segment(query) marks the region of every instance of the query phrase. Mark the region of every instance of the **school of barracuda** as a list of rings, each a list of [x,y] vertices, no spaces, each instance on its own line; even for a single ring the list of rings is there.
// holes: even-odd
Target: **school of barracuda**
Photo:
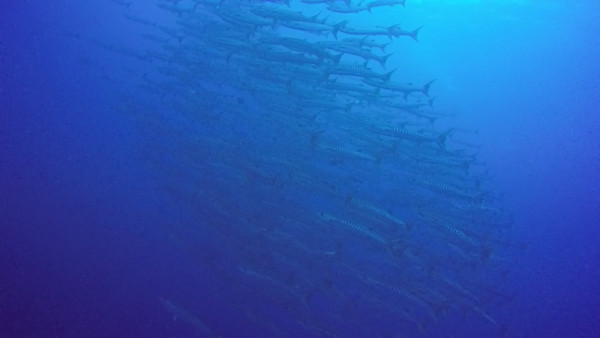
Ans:
[[[418,43],[420,27],[386,26],[353,22],[354,14],[368,15],[373,10],[402,11],[406,1],[339,1],[331,0],[271,1],[232,1],[226,0],[160,1],[153,3],[173,18],[173,25],[158,24],[136,13],[124,0],[110,0],[123,7],[124,17],[144,30],[142,37],[153,46],[143,51],[131,51],[105,43],[97,45],[151,64],[152,70],[139,78],[139,88],[154,100],[124,99],[119,108],[133,113],[147,139],[144,154],[156,174],[159,185],[183,216],[166,222],[173,241],[185,249],[206,272],[246,299],[231,303],[265,337],[386,337],[427,335],[446,320],[485,323],[496,336],[507,330],[494,316],[494,308],[510,300],[510,295],[500,283],[510,270],[511,230],[513,220],[502,209],[499,195],[485,188],[489,177],[474,148],[452,141],[466,131],[456,128],[436,129],[437,121],[449,118],[435,110],[430,92],[434,79],[416,85],[386,65],[400,43]],[[202,323],[202,332],[220,333],[208,323]],[[166,301],[167,308],[187,314]]]

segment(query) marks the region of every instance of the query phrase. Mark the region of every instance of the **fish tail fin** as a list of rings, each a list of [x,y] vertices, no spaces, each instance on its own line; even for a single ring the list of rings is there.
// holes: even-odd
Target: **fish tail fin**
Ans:
[[[405,243],[403,239],[399,238],[394,239],[390,240],[386,243],[386,249],[388,252],[392,257],[401,258],[408,247]]]
[[[333,57],[332,56],[332,60],[336,63],[334,64],[339,65],[339,63],[343,55],[342,53],[341,53]]]
[[[433,127],[438,117],[434,116],[426,116],[427,120],[428,120],[430,125]]]
[[[338,35],[337,35],[339,30],[345,26],[347,22],[347,19],[346,21],[342,21],[338,23],[333,26],[332,33],[336,40],[338,39]]]
[[[417,28],[409,33],[409,35],[414,41],[419,42],[418,35],[420,31],[424,26],[421,26]]]
[[[428,106],[433,108],[434,100],[435,102],[436,97],[431,97],[428,101]]]
[[[429,320],[425,319],[418,321],[417,324],[419,331],[423,332],[421,333],[425,333],[427,332],[427,328],[429,325]]]
[[[492,253],[492,249],[490,246],[486,245],[482,245],[482,246],[480,249],[481,258],[482,262],[484,262],[488,260]]]
[[[326,130],[317,130],[319,131],[314,131],[310,133],[310,142],[311,148],[315,149],[314,148],[318,142],[318,141],[320,137],[325,131]]]
[[[375,155],[375,159],[377,166],[380,166],[383,158],[384,156],[384,154],[382,153],[378,153],[380,154]]]
[[[388,59],[393,53],[389,53],[389,54],[383,56],[378,60],[381,66],[385,69],[386,65],[386,63]]]
[[[452,133],[454,130],[454,128],[450,128],[445,132],[441,134],[437,137],[437,143],[441,146],[439,147],[445,148],[445,143],[447,139]]]
[[[259,43],[255,41],[250,41],[249,44],[250,44],[250,48],[252,51],[256,51],[258,46],[259,46]]]
[[[311,307],[310,306],[311,300],[313,296],[318,290],[319,289],[310,289],[306,294],[302,296],[302,301],[303,305],[305,308],[310,310]]]
[[[432,83],[436,81],[436,79],[433,79],[424,85],[421,90],[425,96],[429,97],[429,90]]]
[[[396,68],[392,70],[386,73],[385,73],[383,77],[385,81],[389,81],[392,75],[396,70],[398,68]]]
[[[350,113],[352,109],[353,105],[353,104],[354,103],[350,102],[346,104],[344,108],[345,112]]]
[[[451,304],[449,301],[445,300],[441,302],[433,305],[433,311],[437,319],[438,316],[439,318],[439,315],[444,313],[450,306]]]
[[[411,231],[414,228],[415,224],[415,223],[411,221],[408,221],[404,222],[404,223],[407,231]]]
[[[390,26],[388,28],[387,27],[388,31],[393,31],[393,29],[399,28],[401,26],[398,22],[398,24],[394,24]]]
[[[317,61],[316,59],[316,64],[319,66],[323,66],[325,61],[326,60],[322,57],[318,57]]]
[[[232,52],[227,54],[226,58],[225,58],[227,65],[229,65],[231,58],[236,52],[237,51],[232,51]]]
[[[348,207],[351,204],[354,197],[354,193],[348,193],[344,198],[344,206]]]
[[[469,171],[470,167],[472,163],[471,161],[467,160],[465,162],[464,160],[462,167],[465,171]],[[481,182],[475,182],[475,183],[479,189]]]
[[[481,206],[485,198],[485,196],[489,193],[487,192],[482,192],[476,195],[474,199],[477,205]]]

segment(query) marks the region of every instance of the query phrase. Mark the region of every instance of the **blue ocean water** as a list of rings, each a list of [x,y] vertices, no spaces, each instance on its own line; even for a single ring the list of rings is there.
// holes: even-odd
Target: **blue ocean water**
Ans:
[[[82,2],[62,1],[46,2],[21,1],[0,6],[0,337],[597,337],[600,333],[600,180],[600,116],[600,5],[594,1],[474,0],[407,0],[405,6],[379,6],[355,13],[334,12],[325,5],[291,0],[289,6],[275,1],[189,1],[93,0]],[[364,59],[331,49],[336,41],[364,36],[348,34],[349,28],[388,27],[398,22],[406,33],[420,27],[417,42],[406,36],[376,36],[373,41],[388,47],[359,48],[375,54],[364,67]],[[305,51],[314,48],[380,74],[396,69],[390,80],[412,90],[376,90],[364,81],[388,87],[388,80],[335,74],[337,65]],[[347,20],[341,31],[317,34],[284,26],[298,19],[271,18],[292,11],[315,16],[331,28]],[[390,103],[426,105],[390,117]],[[370,94],[350,96],[339,84],[361,84]],[[293,46],[285,56],[265,40],[282,38],[275,46]],[[412,91],[435,79],[426,95]],[[277,8],[279,12],[257,15],[257,8]],[[438,137],[451,128],[451,135],[440,146]],[[390,53],[384,67],[373,59]],[[245,24],[250,19],[268,20],[271,24]],[[283,61],[302,54],[309,59]],[[312,77],[315,68],[327,77]],[[467,171],[455,165],[469,162]]]

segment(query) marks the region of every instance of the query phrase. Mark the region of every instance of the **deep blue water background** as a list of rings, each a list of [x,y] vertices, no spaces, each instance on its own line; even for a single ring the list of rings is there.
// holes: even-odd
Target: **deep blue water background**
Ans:
[[[95,47],[90,40],[114,41],[143,49],[143,43],[134,32],[140,28],[122,19],[123,8],[109,1],[62,1],[44,2],[24,1],[0,4],[0,337],[30,337],[189,336],[189,328],[173,321],[158,297],[179,300],[186,308],[219,327],[236,327],[236,314],[209,294],[226,288],[207,279],[190,258],[166,238],[165,224],[178,221],[176,210],[152,184],[152,174],[139,155],[141,140],[130,117],[115,109],[115,88],[128,86],[106,78],[140,65],[133,60],[123,59]],[[600,329],[600,77],[600,4],[593,1],[408,1],[404,21],[409,25],[425,24],[418,44],[406,44],[407,50],[397,62],[415,80],[438,78],[435,86],[436,104],[458,114],[451,123],[480,131],[475,138],[482,145],[480,155],[494,176],[493,188],[505,194],[504,202],[517,218],[516,235],[531,244],[512,270],[518,297],[505,312],[510,328],[509,337],[599,337]],[[140,0],[132,6],[160,21],[170,19]]]

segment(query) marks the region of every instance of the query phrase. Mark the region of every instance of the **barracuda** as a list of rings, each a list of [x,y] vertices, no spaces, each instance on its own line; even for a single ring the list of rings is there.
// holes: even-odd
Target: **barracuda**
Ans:
[[[427,60],[415,59],[417,46],[403,36],[417,40],[421,27],[411,30],[398,24],[387,25],[399,19],[414,22],[402,8],[404,1],[380,0],[157,0],[150,3],[162,5],[160,25],[137,4],[117,6],[120,21],[136,23],[135,37],[142,42],[123,45],[108,40],[92,44],[127,61],[124,83],[115,86],[119,102],[115,105],[119,112],[129,113],[139,130],[143,156],[166,199],[157,201],[171,212],[162,222],[170,238],[182,248],[218,293],[211,297],[220,308],[231,308],[232,316],[251,313],[252,319],[243,319],[233,327],[217,325],[228,337],[238,335],[286,337],[304,336],[381,337],[437,335],[449,328],[473,324],[461,311],[484,317],[477,323],[485,334],[492,335],[496,321],[485,312],[494,304],[508,300],[502,283],[523,248],[514,242],[510,230],[517,225],[501,203],[502,195],[489,191],[491,176],[478,156],[477,133],[461,128],[435,129],[432,122],[451,126],[450,115],[433,106],[432,81],[420,83]],[[162,303],[175,316],[200,326],[192,314],[171,301]],[[392,58],[405,50],[404,43],[412,44],[410,53]],[[393,61],[402,72],[384,70]],[[95,67],[102,77],[112,67]],[[372,16],[370,10],[386,15]],[[436,316],[448,315],[437,323]]]
[[[373,36],[385,36],[390,37],[392,36],[389,31],[387,27],[368,27],[348,26],[348,20],[342,22],[339,28],[339,31],[350,35]]]
[[[437,317],[434,311],[432,306],[424,300],[415,295],[409,291],[399,286],[391,285],[387,283],[379,281],[369,278],[368,281],[372,284],[388,290],[397,295],[403,298],[412,302],[427,311],[427,312],[433,319],[437,321]]]
[[[364,152],[340,146],[328,146],[322,145],[318,147],[334,155],[340,155],[340,156],[372,161],[377,161],[376,157]]]
[[[406,0],[376,0],[369,2],[366,6],[369,11],[370,11],[374,8],[378,7],[389,6],[400,5],[404,8]]]
[[[388,58],[392,55],[391,53],[386,55],[381,56],[373,53],[368,49],[366,49],[347,44],[343,42],[328,42],[324,43],[319,43],[319,45],[325,48],[333,50],[338,52],[345,53],[361,57],[367,61],[372,60],[377,61],[384,69]]]
[[[311,16],[306,16],[303,12],[286,9],[277,6],[269,5],[264,4],[264,5],[255,6],[250,9],[255,14],[263,17],[268,18],[274,19],[278,21],[285,21],[308,22],[318,22],[317,18],[318,14]]]
[[[338,64],[341,55],[333,55],[329,53],[319,46],[318,44],[312,43],[302,39],[292,38],[280,37],[276,35],[268,35],[262,36],[259,40],[260,42],[268,44],[274,44],[305,53],[314,55],[320,58],[328,59],[334,61],[334,63]]]
[[[348,198],[350,204],[355,207],[368,211],[372,214],[384,220],[390,221],[396,225],[396,226],[410,230],[410,229],[405,222],[399,219],[387,211],[382,208],[362,200],[354,197],[351,194]]]
[[[300,302],[306,310],[310,309],[309,300],[310,302],[310,294],[304,294],[303,290],[297,285],[293,284],[293,280],[289,282],[285,282],[271,275],[261,272],[252,269],[244,266],[238,265],[238,269],[243,275],[248,277],[261,283],[265,284],[282,291]]]
[[[342,5],[338,2],[334,2],[327,6],[327,10],[332,11],[330,12],[345,13],[358,13],[362,11],[366,11],[368,9],[368,5],[363,5],[362,3],[354,4],[349,4],[351,5],[346,4]]]
[[[286,22],[282,22],[281,25],[290,28],[306,32],[316,33],[321,34],[326,32],[330,32],[337,40],[337,35],[342,23],[334,24],[336,25],[331,25],[323,23],[314,22],[296,21],[288,21]]]
[[[390,71],[386,73],[378,73],[368,68],[356,65],[339,65],[332,67],[327,67],[325,70],[329,75],[334,74],[355,76],[365,78],[374,78],[381,79],[387,81],[391,76],[394,73],[395,69]]]
[[[402,84],[395,82],[384,81],[377,79],[364,79],[363,82],[377,88],[401,92],[403,93],[405,98],[412,93],[421,93],[426,96],[429,96],[429,90],[431,85],[436,79],[430,81],[422,86],[414,86],[410,84]]]
[[[215,335],[206,323],[198,317],[187,310],[167,299],[160,297],[159,299],[161,303],[165,308],[172,316],[174,321],[180,320],[189,324],[196,330],[198,334],[204,337],[219,337]]]
[[[421,180],[420,183],[429,188],[449,196],[452,196],[473,201],[480,204],[483,199],[485,192],[470,191],[461,189],[452,185],[440,182],[428,180]]]
[[[329,214],[322,212],[318,215],[321,219],[329,223],[332,223],[340,225],[347,229],[356,233],[367,237],[381,244],[386,244],[389,242],[380,235],[374,232],[363,226],[346,220],[340,219]]]
[[[384,127],[373,125],[372,124],[371,129],[373,133],[386,136],[395,137],[406,140],[413,141],[419,143],[429,142],[438,144],[441,148],[445,147],[445,143],[447,138],[451,134],[453,129],[450,129],[443,133],[437,136],[427,136],[420,132],[415,130],[403,128]]]
[[[380,52],[385,52],[386,47],[391,43],[387,42],[380,42],[376,39],[374,38],[370,38],[366,36],[362,38],[346,38],[342,41],[347,42],[353,45],[370,48],[378,48],[382,51]]]

